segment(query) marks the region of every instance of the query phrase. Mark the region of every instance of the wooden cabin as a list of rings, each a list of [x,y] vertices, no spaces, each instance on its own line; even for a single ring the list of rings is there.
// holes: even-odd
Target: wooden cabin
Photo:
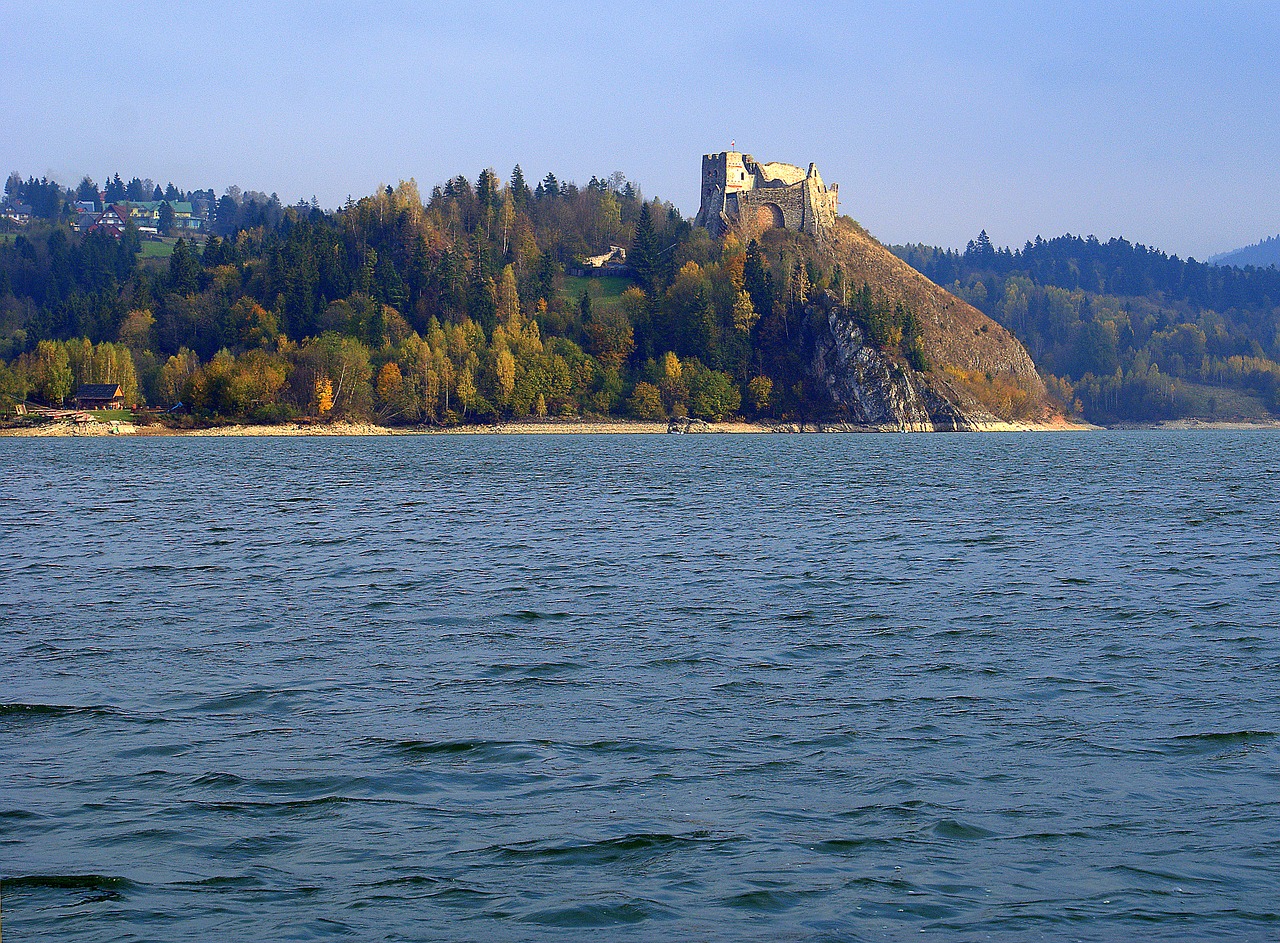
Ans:
[[[95,410],[123,409],[125,406],[122,388],[119,384],[85,384],[80,387],[75,396],[75,404],[78,409]]]

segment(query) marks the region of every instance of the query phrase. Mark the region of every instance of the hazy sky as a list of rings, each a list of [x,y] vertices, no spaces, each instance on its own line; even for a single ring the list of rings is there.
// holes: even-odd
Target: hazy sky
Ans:
[[[221,191],[230,184],[333,205],[410,176],[425,190],[450,176],[495,167],[504,179],[518,161],[532,181],[551,171],[580,183],[617,169],[690,215],[697,211],[700,154],[737,145],[761,159],[817,163],[827,181],[841,184],[841,207],[884,241],[962,246],[984,226],[999,245],[1068,232],[1128,238],[1200,258],[1280,232],[1280,4],[1272,0],[1058,2],[1045,7],[1024,2],[678,2],[616,3],[368,2],[0,2],[0,171],[52,176],[68,184],[117,172]]]

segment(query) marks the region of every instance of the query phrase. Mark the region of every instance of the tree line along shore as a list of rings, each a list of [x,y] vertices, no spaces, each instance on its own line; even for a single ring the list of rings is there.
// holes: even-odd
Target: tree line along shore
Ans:
[[[923,350],[916,314],[874,285],[856,281],[808,235],[782,230],[731,233],[717,240],[618,174],[579,187],[548,175],[531,188],[518,166],[506,182],[491,170],[436,186],[425,199],[411,180],[330,211],[234,190],[215,203],[208,236],[173,241],[167,259],[143,252],[139,232],[76,232],[64,218],[35,219],[0,235],[0,407],[69,405],[85,384],[117,384],[130,421],[179,430],[223,425],[328,422],[436,428],[554,419],[735,420],[776,427],[839,423],[827,390],[812,377],[806,329],[815,297],[839,297],[868,337],[906,370],[940,371]],[[1065,413],[1091,421],[1268,420],[1280,410],[1274,271],[1232,270],[1225,277],[1139,247],[1081,240],[1038,243],[1012,254],[981,239],[962,254],[909,246],[895,251],[917,268],[993,317],[1029,346],[1049,392]],[[995,421],[1026,426],[1042,419],[1037,403],[991,376],[977,378],[978,394]]]

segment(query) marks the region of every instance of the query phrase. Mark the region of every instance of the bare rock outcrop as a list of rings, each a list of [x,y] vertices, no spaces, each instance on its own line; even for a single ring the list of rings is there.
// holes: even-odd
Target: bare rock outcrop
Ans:
[[[882,431],[959,431],[973,429],[998,418],[974,403],[958,404],[936,390],[928,375],[916,372],[891,358],[867,340],[861,328],[839,307],[831,306],[825,311],[825,331],[820,330],[816,339],[811,370],[827,391],[840,419],[851,426]]]
[[[899,354],[873,345],[858,322],[830,295],[815,299],[809,310],[809,323],[814,331],[811,374],[830,395],[833,412],[829,422],[867,429],[914,431],[968,430],[995,427],[1012,419],[1041,421],[1056,414],[1029,354],[1012,334],[972,306],[938,286],[896,257],[850,220],[841,219],[832,232],[829,248],[851,286],[867,285],[892,304],[903,303],[915,316],[929,370],[913,370]]]

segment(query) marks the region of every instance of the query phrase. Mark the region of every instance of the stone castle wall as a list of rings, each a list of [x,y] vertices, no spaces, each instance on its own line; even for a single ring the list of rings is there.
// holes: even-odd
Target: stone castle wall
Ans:
[[[754,231],[776,227],[805,232],[821,240],[826,229],[835,222],[838,199],[838,188],[827,189],[814,163],[806,171],[792,165],[780,164],[761,165],[750,155],[730,151],[703,156],[701,203],[695,224],[706,228],[718,237],[738,226]]]

